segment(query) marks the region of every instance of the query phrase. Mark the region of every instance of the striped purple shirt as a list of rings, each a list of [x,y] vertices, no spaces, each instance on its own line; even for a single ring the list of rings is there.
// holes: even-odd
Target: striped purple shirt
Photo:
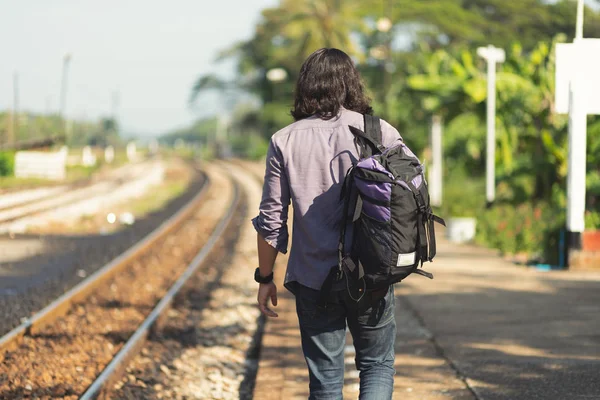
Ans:
[[[340,200],[340,193],[346,172],[358,159],[359,151],[348,125],[364,130],[363,115],[343,108],[335,119],[326,120],[313,116],[293,123],[272,136],[267,155],[263,193],[258,216],[252,220],[255,229],[268,243],[282,253],[286,253],[288,244],[288,209],[291,201],[293,208],[293,225],[292,244],[285,279],[286,287],[292,281],[319,290],[331,267],[337,265],[337,253],[343,204]],[[397,130],[382,119],[381,125],[383,146],[388,147],[402,140]]]

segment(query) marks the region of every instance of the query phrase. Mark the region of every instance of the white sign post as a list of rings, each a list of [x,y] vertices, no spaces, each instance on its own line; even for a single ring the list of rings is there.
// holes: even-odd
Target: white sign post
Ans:
[[[495,147],[496,143],[495,130],[496,96],[496,64],[505,62],[505,51],[492,45],[485,47],[481,47],[477,49],[477,54],[487,61],[487,119],[486,174],[486,200],[489,205],[495,200]]]
[[[567,197],[567,240],[568,250],[580,250],[582,246],[582,234],[585,228],[586,167],[587,114],[600,114],[600,47],[600,39],[586,39],[582,38],[583,26],[583,0],[579,0],[578,4],[576,37],[573,44],[558,44],[556,50],[556,72],[555,107],[557,113],[569,113]]]

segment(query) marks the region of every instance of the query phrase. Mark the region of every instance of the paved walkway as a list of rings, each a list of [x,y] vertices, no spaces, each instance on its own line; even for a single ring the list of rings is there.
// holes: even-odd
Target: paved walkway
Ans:
[[[435,274],[433,282],[415,275],[396,287],[397,303],[396,377],[394,399],[418,400],[451,399],[538,399],[551,400],[600,399],[600,273],[563,271],[544,272],[507,263],[488,250],[471,246],[459,246],[448,243],[439,235],[438,257],[427,269]],[[308,377],[301,349],[294,299],[282,286],[283,264],[276,269],[280,292],[279,319],[269,319],[266,326],[254,397],[258,400],[282,399],[306,399],[308,395]],[[357,398],[358,380],[353,361],[354,356],[350,339],[347,348],[347,367],[344,398]]]

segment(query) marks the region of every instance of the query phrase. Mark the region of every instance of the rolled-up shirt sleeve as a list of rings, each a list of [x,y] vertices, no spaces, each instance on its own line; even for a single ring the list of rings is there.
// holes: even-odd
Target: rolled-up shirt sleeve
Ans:
[[[271,140],[268,149],[266,161],[266,168],[262,198],[259,210],[259,215],[252,220],[253,226],[261,237],[270,245],[282,253],[287,253],[288,239],[289,237],[287,223],[290,200],[290,190],[281,152],[277,147],[273,140]]]

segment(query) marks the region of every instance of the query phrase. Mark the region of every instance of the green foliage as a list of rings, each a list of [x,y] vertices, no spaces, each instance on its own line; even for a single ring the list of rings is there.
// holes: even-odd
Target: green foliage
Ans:
[[[555,183],[563,182],[566,175],[566,117],[556,115],[551,111],[554,95],[554,48],[543,42],[525,55],[520,44],[514,44],[508,53],[506,63],[498,74],[497,87],[497,151],[496,166],[501,181],[520,180],[522,175],[535,176],[534,191],[531,195],[536,199],[548,198]],[[486,86],[486,78],[481,69],[475,68],[473,64],[474,55],[465,50],[458,50],[453,53],[443,50],[438,50],[430,56],[430,60],[423,66],[420,73],[409,76],[408,86],[417,93],[425,109],[445,117],[449,127],[445,136],[445,147],[450,150],[449,157],[463,160],[466,165],[481,166],[481,155],[485,149],[484,133]]]
[[[585,228],[587,229],[596,230],[600,229],[600,211],[586,211],[585,216]]]
[[[174,145],[177,140],[182,140],[188,143],[197,143],[206,145],[210,140],[214,141],[217,129],[217,117],[212,117],[210,118],[204,118],[197,121],[195,123],[188,127],[176,130],[160,137],[160,142],[170,145]]]
[[[268,149],[269,143],[265,138],[259,135],[251,135],[237,136],[230,141],[234,155],[253,160],[258,160],[262,158],[266,155]]]
[[[289,112],[299,68],[308,54],[320,47],[339,47],[352,55],[368,88],[375,113],[397,127],[407,144],[419,155],[427,159],[431,119],[435,115],[444,119],[444,165],[445,171],[444,206],[440,212],[444,216],[477,216],[482,230],[480,239],[505,251],[539,252],[539,248],[556,249],[559,228],[564,221],[567,162],[567,117],[554,114],[554,49],[557,42],[571,41],[575,30],[575,3],[568,0],[551,1],[539,0],[405,0],[400,4],[361,0],[281,0],[276,7],[266,9],[251,38],[223,52],[219,58],[237,60],[238,76],[228,82],[215,75],[200,77],[192,91],[192,97],[210,90],[229,95],[244,92],[255,96],[259,105],[233,115],[231,128],[234,150],[246,154],[251,152],[253,137],[269,138],[277,130],[291,122]],[[498,206],[486,211],[484,194],[486,97],[487,93],[485,63],[475,52],[476,47],[490,44],[505,48],[507,61],[499,66],[497,78],[497,144],[496,161]],[[600,208],[600,118],[589,119],[587,198],[590,225],[596,224],[594,215]],[[584,31],[586,37],[600,37],[600,13],[587,8]],[[284,68],[288,77],[283,82],[271,82],[265,77],[271,68]],[[503,239],[497,232],[498,224],[492,222],[503,217],[515,233]],[[376,21],[383,16],[389,17],[393,25],[389,32],[378,31]],[[537,206],[552,223],[537,222]],[[527,226],[518,221],[533,220]]]
[[[442,207],[437,212],[445,218],[456,217],[479,217],[485,207],[485,180],[479,177],[475,178],[471,177],[465,168],[459,165],[447,165],[444,170],[444,183]]]
[[[476,191],[480,196],[476,200],[468,185],[461,183],[471,179],[480,180],[485,170],[485,113],[486,83],[482,68],[473,68],[472,58],[466,50],[437,50],[408,79],[408,85],[416,94],[424,109],[445,117],[444,151],[447,168],[463,168],[471,173],[466,176],[446,179],[444,212],[452,216],[476,216],[478,220],[478,241],[507,253],[527,253],[531,257],[553,263],[557,262],[559,233],[565,222],[567,159],[567,117],[556,115],[552,110],[554,98],[554,44],[565,39],[559,36],[552,44],[541,42],[526,54],[520,44],[514,43],[507,53],[507,59],[498,73],[497,88],[497,148],[496,161],[498,205],[488,210],[483,209],[483,186]],[[596,228],[600,223],[600,118],[589,118],[588,141],[588,159],[586,228]]]
[[[62,136],[66,136],[66,145],[70,147],[82,147],[86,145],[117,145],[121,143],[118,125],[116,121],[110,118],[102,118],[95,122],[87,121],[67,121],[68,134],[65,134],[65,124],[61,118],[57,115],[46,115],[30,113],[21,113],[17,116],[16,131],[13,137],[14,141],[24,141],[41,139],[51,137]],[[0,144],[9,140],[9,134],[8,129],[10,118],[10,114],[5,112],[0,112]]]
[[[4,151],[0,153],[0,176],[6,177],[14,175],[14,152]]]
[[[393,8],[391,14],[395,22],[401,27],[416,30],[416,36],[420,41],[424,41],[435,48],[446,47],[448,43],[473,47],[490,44],[506,48],[516,41],[520,42],[527,51],[535,47],[540,40],[553,37],[560,33],[567,34],[571,41],[575,32],[576,10],[575,2],[568,0],[560,0],[556,2],[537,0],[521,0],[517,1],[497,0],[405,0],[398,6]],[[586,37],[600,37],[600,15],[587,7],[585,20],[584,33]],[[373,2],[365,2],[365,10],[378,12],[382,9],[373,9]]]
[[[565,221],[563,213],[552,205],[546,202],[527,202],[516,206],[508,203],[496,205],[492,208],[483,212],[477,223],[477,242],[498,249],[502,252],[508,254],[527,253],[532,259],[554,264],[558,263],[559,232],[564,226]]]

